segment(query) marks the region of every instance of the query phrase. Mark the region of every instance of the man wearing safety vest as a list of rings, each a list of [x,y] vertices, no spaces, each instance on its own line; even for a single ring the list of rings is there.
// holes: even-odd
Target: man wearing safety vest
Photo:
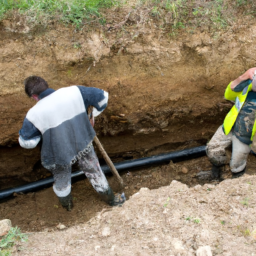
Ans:
[[[254,137],[256,130],[256,124],[255,120],[256,114],[256,67],[250,69],[229,84],[226,89],[224,97],[228,100],[233,101],[234,105],[227,115],[222,126],[220,126],[208,144],[206,151],[209,159],[213,166],[212,169],[212,174],[213,178],[219,179],[221,175],[221,172],[225,164],[227,164],[228,159],[224,150],[232,144],[232,156],[230,162],[230,168],[232,172],[232,178],[236,178],[241,176],[245,173],[247,158],[251,150],[256,151],[256,140]]]

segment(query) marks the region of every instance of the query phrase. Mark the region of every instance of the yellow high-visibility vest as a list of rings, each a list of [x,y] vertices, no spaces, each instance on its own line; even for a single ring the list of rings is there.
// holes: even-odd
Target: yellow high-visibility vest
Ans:
[[[252,83],[251,83],[246,87],[244,88],[242,92],[235,92],[230,88],[231,82],[227,87],[224,95],[225,99],[232,101],[235,101],[235,105],[234,105],[226,116],[223,123],[224,131],[224,132],[227,136],[231,130],[244,103],[246,99],[248,94],[252,89]],[[256,131],[256,120],[255,120],[252,132],[251,139],[252,141]]]

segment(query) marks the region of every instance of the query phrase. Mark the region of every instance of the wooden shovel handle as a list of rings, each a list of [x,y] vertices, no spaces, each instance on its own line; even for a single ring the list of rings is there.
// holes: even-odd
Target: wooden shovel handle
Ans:
[[[96,135],[95,134],[94,141],[101,153],[103,157],[110,169],[112,173],[118,180],[122,188],[123,188],[124,185],[123,180],[120,176],[115,167],[113,163],[106,152],[101,143]],[[90,121],[90,119],[92,113],[93,107],[91,106],[89,106],[87,110],[87,113]]]
[[[122,189],[124,185],[123,184],[123,180],[120,176],[115,167],[113,163],[104,149],[102,145],[97,136],[95,136],[94,139],[94,141],[101,153],[107,164],[110,168],[111,172],[116,176],[122,187]]]

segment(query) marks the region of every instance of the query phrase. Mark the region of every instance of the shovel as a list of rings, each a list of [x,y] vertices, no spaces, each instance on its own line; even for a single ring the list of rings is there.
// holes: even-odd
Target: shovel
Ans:
[[[123,190],[124,185],[123,180],[120,176],[113,163],[109,157],[107,153],[103,147],[96,134],[93,140],[97,146],[101,153],[103,157],[110,169],[112,173],[117,179],[118,180],[122,190]],[[92,106],[88,107],[88,114],[89,120],[91,119],[90,117],[92,113],[93,108],[91,107]]]

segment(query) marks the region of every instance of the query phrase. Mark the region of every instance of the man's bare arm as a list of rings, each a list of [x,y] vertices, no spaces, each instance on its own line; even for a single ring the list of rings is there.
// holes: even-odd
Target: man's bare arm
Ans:
[[[253,80],[253,76],[255,71],[256,71],[256,67],[255,67],[253,68],[252,68],[248,70],[243,74],[236,79],[232,81],[230,86],[232,90],[239,84],[244,81],[249,79],[252,80]]]

